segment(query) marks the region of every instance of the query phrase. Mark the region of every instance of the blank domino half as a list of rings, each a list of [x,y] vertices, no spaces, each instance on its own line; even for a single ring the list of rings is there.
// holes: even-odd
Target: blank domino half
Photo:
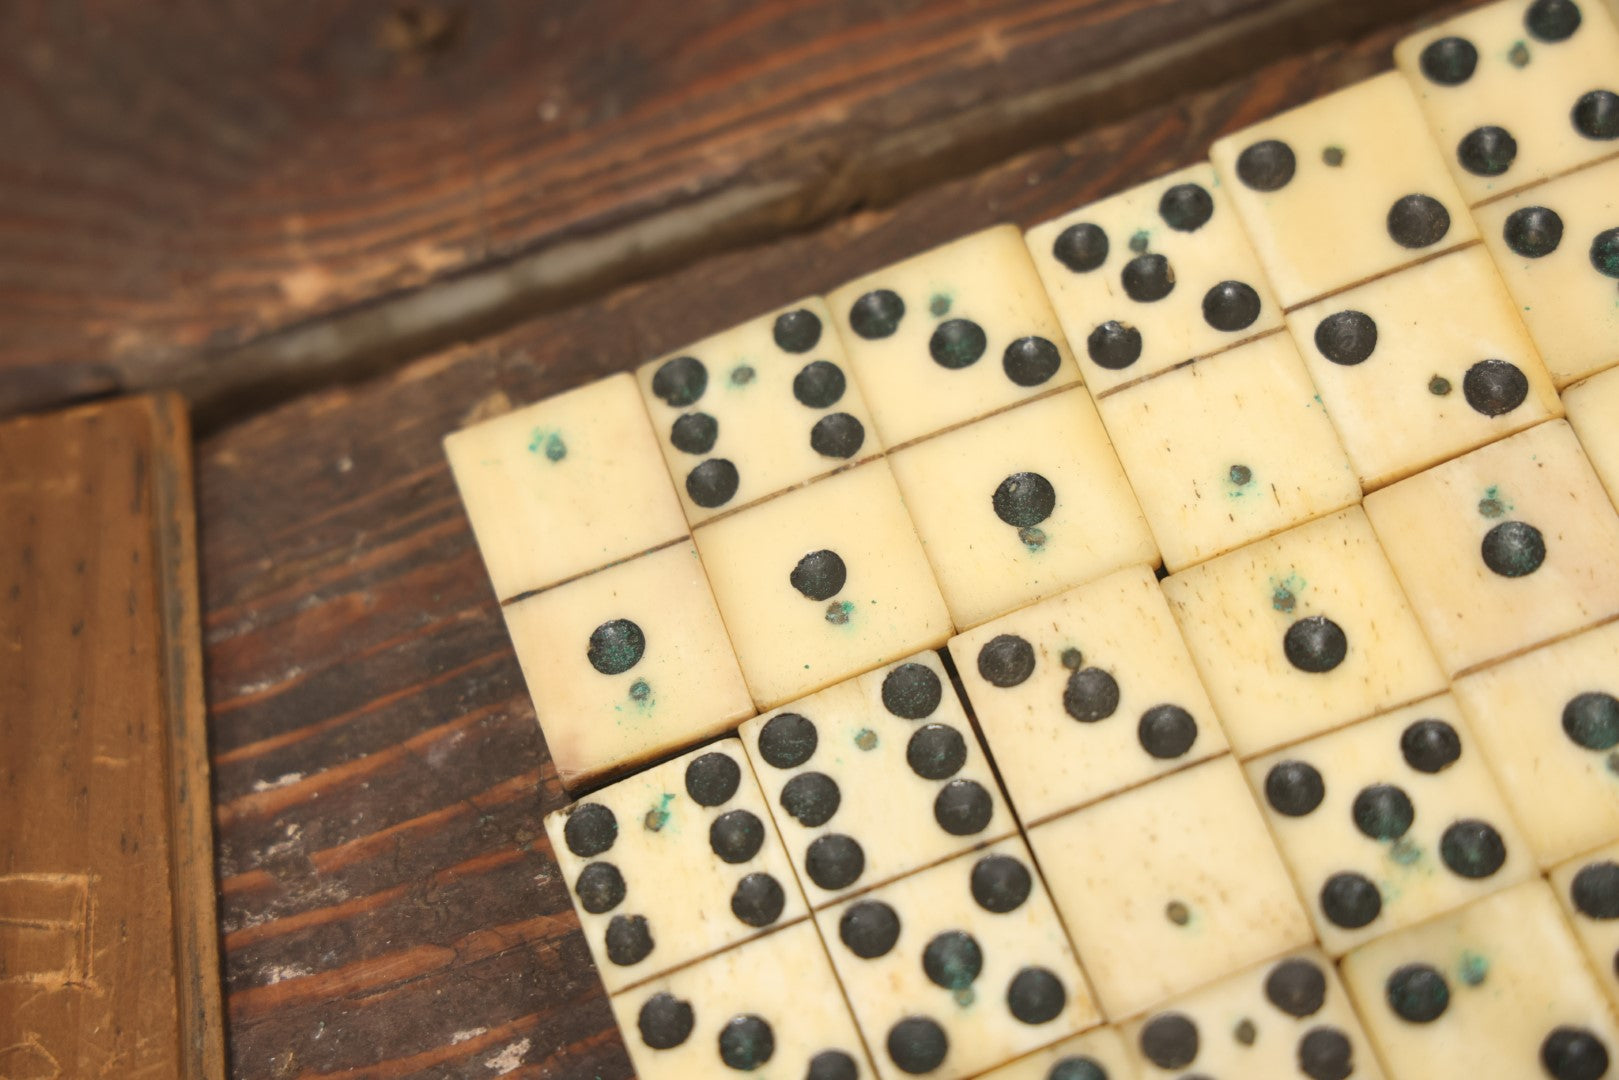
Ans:
[[[772,1080],[1134,1080],[1619,1078],[1619,28],[1600,0],[1497,0],[1422,29],[1395,48],[1392,70],[1217,140],[1209,157],[1026,230],[1003,224],[921,253],[593,383],[448,436],[445,448],[559,777],[578,799],[547,818],[548,836],[642,1080],[743,1075]]]

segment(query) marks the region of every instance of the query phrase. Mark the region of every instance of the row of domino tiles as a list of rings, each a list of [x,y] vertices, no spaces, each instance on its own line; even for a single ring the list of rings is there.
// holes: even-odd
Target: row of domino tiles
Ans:
[[[1619,804],[1607,749],[1619,742],[1619,622],[1593,629],[1454,682],[1447,690],[1244,761],[1231,752],[1240,727],[1225,728],[1170,608],[1180,602],[1144,566],[1128,569],[958,637],[949,645],[966,699],[940,659],[927,651],[747,722],[727,738],[592,794],[546,820],[560,870],[575,894],[582,925],[642,1080],[730,1075],[841,1079],[993,1076],[998,1080],[1133,1080],[1134,1077],[1599,1079],[1619,1046]],[[1346,544],[1372,546],[1354,512],[1316,523],[1277,542],[1324,558]],[[1251,664],[1283,665],[1288,631],[1260,615],[1287,604],[1258,566],[1226,557],[1217,573],[1268,591],[1254,617],[1270,622],[1271,655]],[[1004,781],[1004,796],[970,728],[974,714]],[[1367,612],[1347,632],[1351,640],[1383,615]]]
[[[953,632],[1133,563],[1160,561],[1173,572],[1348,505],[1379,487],[1564,412],[1555,391],[1619,359],[1613,266],[1594,264],[1595,242],[1618,220],[1619,144],[1575,133],[1569,102],[1619,67],[1619,32],[1595,6],[1562,42],[1531,40],[1536,61],[1517,68],[1502,56],[1524,46],[1525,1],[1478,9],[1401,47],[1402,64],[1420,86],[1432,42],[1478,41],[1476,70],[1462,85],[1414,91],[1400,73],[1382,76],[1261,124],[1215,146],[1215,164],[1192,167],[1020,235],[1009,227],[978,233],[645,365],[449,437],[448,453],[561,778],[571,788],[725,732],[751,714],[945,640]],[[1452,161],[1478,205],[1473,217],[1422,117],[1425,104],[1447,144],[1457,144],[1451,112],[1518,115],[1513,182],[1556,172],[1557,178],[1502,196]],[[1608,425],[1581,423],[1613,390],[1594,384],[1567,396],[1570,415],[1615,486]],[[1609,157],[1565,175],[1574,151]]]
[[[1085,664],[1105,626],[1037,650],[1063,687],[1004,730],[968,691],[1028,840],[1019,836],[992,778],[962,773],[977,748],[969,723],[926,722],[908,739],[865,723],[789,795],[757,761],[767,811],[715,822],[664,872],[642,877],[642,852],[625,844],[630,897],[660,877],[655,904],[771,934],[745,947],[627,911],[621,866],[564,861],[642,1076],[711,1075],[726,1038],[713,984],[732,981],[749,1001],[793,959],[791,1007],[843,1010],[840,981],[882,1074],[939,1048],[933,1029],[879,1018],[944,987],[964,1010],[937,1029],[956,1053],[928,1075],[969,1075],[1108,1016],[1118,1021],[1313,936],[1334,956],[1356,947],[1344,972],[1394,1075],[1459,1075],[1482,1067],[1454,1054],[1454,1024],[1491,1028],[1488,1011],[1431,1028],[1450,1057],[1390,1049],[1410,1017],[1383,1031],[1355,958],[1453,924],[1482,943],[1449,984],[1487,988],[1498,1010],[1580,998],[1585,971],[1535,870],[1616,832],[1611,779],[1596,748],[1612,718],[1567,702],[1529,739],[1446,696],[1383,715],[1426,696],[1523,665],[1572,663],[1580,679],[1615,670],[1615,641],[1598,629],[1484,671],[1500,659],[1607,619],[1616,609],[1614,516],[1553,392],[1612,362],[1614,306],[1597,228],[1619,189],[1611,155],[1576,169],[1537,140],[1530,107],[1510,166],[1539,169],[1469,194],[1480,226],[1472,225],[1401,76],[1390,74],[1217,144],[1215,166],[1190,169],[1033,231],[981,233],[646,366],[637,393],[624,376],[451,440],[452,463],[502,598],[536,700],[562,775],[586,776],[733,727],[738,719],[977,626],[960,640],[1084,595],[1090,585],[1029,610],[1013,609],[1162,553],[1167,583],[1139,568],[1119,578],[1169,601],[1207,694],[1198,708],[1160,700],[1120,726],[1084,721],[1087,696],[1130,714],[1121,661]],[[916,938],[899,968],[852,961],[832,908],[918,912],[983,865],[1031,865],[1026,841],[1046,868],[1054,909],[1036,872],[1016,916],[1055,959],[1019,985],[1030,1016],[1061,996],[1062,1012],[1034,1023],[1016,1015],[1006,974],[956,940],[934,980]],[[1449,90],[1542,74],[1580,83],[1614,71],[1613,29],[1596,11],[1567,34],[1569,4],[1513,3],[1481,9],[1400,49],[1402,68]],[[828,806],[839,822],[894,822],[901,846],[925,853],[890,865],[862,832],[856,883],[815,876],[850,872],[850,843],[789,843],[793,870],[758,871],[722,891],[672,884],[751,859]],[[679,835],[704,805],[667,771],[738,751],[724,743],[605,791],[639,839]],[[1391,740],[1416,728],[1484,749],[1444,764],[1428,797],[1331,774],[1340,759],[1387,778]],[[676,539],[626,544],[604,497],[637,529],[668,475],[646,468],[646,411],[670,432],[662,453],[684,485]],[[1281,1058],[1329,1075],[1362,1043],[1351,1019],[1320,1034],[1311,1009]],[[1616,390],[1612,373],[1567,392],[1568,411],[1601,469]],[[1138,1032],[1129,1050],[1143,1068],[1218,1070],[1217,1039],[1188,1061],[1185,1024],[1171,1040]],[[707,694],[729,675],[735,707],[700,731],[680,730],[678,679]],[[1553,1047],[1566,1070],[1591,1048],[1559,1028],[1479,1047]],[[1342,810],[1281,811],[1313,786],[1296,758],[1319,747],[1324,790]],[[976,1015],[1019,1036],[959,1030],[976,992],[1000,980],[1007,1003]],[[835,724],[857,715],[866,675],[824,691]],[[938,834],[996,846],[952,856],[917,839],[930,802]],[[1540,933],[1516,960],[1469,918]],[[1264,768],[1293,780],[1256,812],[1243,780]],[[1254,1076],[1254,1019],[1244,1016],[1229,1061]],[[993,910],[976,903],[934,914],[993,934]],[[758,1064],[760,1024],[729,1030],[735,1060]],[[1599,63],[1528,63],[1596,40]],[[1470,127],[1455,144],[1459,185],[1480,156]],[[1576,957],[1555,986],[1532,975],[1546,954]],[[894,804],[860,805],[857,759]],[[1307,982],[1338,986],[1318,955],[1287,969]],[[535,477],[584,460],[576,479],[536,494]],[[579,651],[596,673],[577,697],[566,657]],[[689,1016],[695,996],[699,1030],[642,1060]],[[1352,872],[1336,861],[1357,841],[1380,858]],[[1579,127],[1585,90],[1545,115]],[[1414,925],[1516,881],[1523,884],[1422,928]],[[852,1044],[823,1065],[831,1078],[866,1052]],[[1150,958],[1156,937],[1206,945]],[[792,408],[747,405],[773,384]],[[674,664],[652,657],[658,639],[680,639]],[[1610,1017],[1578,1028],[1612,1047]],[[1503,138],[1491,130],[1486,166],[1501,170]],[[1500,1057],[1501,1075],[1526,1075],[1520,1052]],[[1448,106],[1423,103],[1443,140]],[[821,457],[856,462],[826,480]],[[866,751],[904,743],[906,762]],[[753,788],[746,763],[728,800]],[[1053,911],[1068,922],[1086,981]],[[1331,202],[1343,220],[1310,223]],[[1214,983],[1211,1006],[1238,991]]]

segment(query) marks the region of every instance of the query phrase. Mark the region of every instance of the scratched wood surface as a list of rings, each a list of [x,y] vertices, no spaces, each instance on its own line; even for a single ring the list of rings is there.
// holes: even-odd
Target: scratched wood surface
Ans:
[[[191,520],[189,432],[177,398],[122,400],[0,425],[0,756],[0,1076],[10,1080],[221,1080],[225,1077],[198,630],[196,566]]]
[[[780,235],[991,162],[1261,66],[1263,62],[1434,7],[1437,0],[717,0],[557,0],[179,0],[14,0],[1,6],[0,215],[0,412],[120,387],[179,386],[220,414],[258,407],[266,396],[365,370],[700,255]]]
[[[631,1074],[539,822],[563,801],[439,447],[446,431],[643,360],[796,297],[995,221],[1031,223],[1199,158],[1214,137],[1383,69],[1402,27],[1272,65],[1240,80],[906,198],[891,209],[850,215],[822,229],[716,257],[532,320],[497,337],[443,351],[361,385],[325,389],[209,435],[199,448],[206,624],[230,1038],[238,1077],[625,1077]]]

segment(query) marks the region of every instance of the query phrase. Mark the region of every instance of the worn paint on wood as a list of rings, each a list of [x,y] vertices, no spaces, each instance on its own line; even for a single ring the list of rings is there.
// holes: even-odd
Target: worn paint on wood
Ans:
[[[223,1080],[224,1066],[192,508],[189,434],[182,405],[173,397],[123,400],[0,425],[0,730],[0,996],[0,1076],[30,1080],[68,1078]]]

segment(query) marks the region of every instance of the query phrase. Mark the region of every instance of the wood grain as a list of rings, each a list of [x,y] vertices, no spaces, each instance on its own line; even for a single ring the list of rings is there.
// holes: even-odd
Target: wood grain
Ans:
[[[479,344],[449,349],[379,379],[314,393],[207,437],[200,452],[207,643],[231,1038],[238,1077],[489,1077],[626,1077],[631,1074],[539,821],[564,802],[438,445],[446,431],[657,355],[792,299],[995,221],[1033,222],[1200,158],[1214,137],[1388,67],[1397,29],[1272,66],[1250,77],[910,197],[889,210],[855,214],[823,229],[717,257],[542,317]]]
[[[0,1076],[44,1080],[56,1077],[221,1080],[225,1074],[192,507],[189,435],[181,402],[171,398],[126,400],[0,425],[0,689],[0,889]]]
[[[758,242],[868,206],[1237,75],[1272,59],[1436,7],[1437,0],[721,0],[697,4],[628,0],[536,4],[531,0],[178,0],[18,0],[0,7],[0,64],[8,103],[0,118],[0,276],[0,412],[113,389],[182,386],[217,422],[299,388],[368,371],[699,256]]]

